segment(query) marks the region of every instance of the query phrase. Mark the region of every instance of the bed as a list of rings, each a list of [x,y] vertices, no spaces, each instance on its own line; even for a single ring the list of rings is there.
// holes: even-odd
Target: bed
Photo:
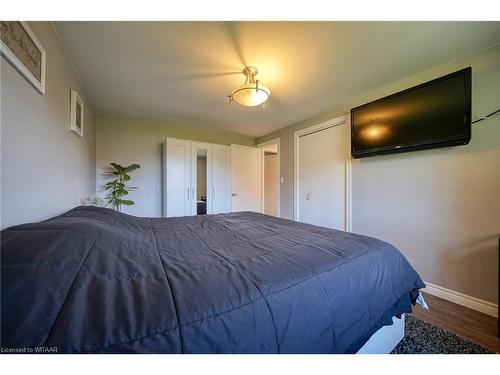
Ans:
[[[135,217],[104,208],[82,206],[44,222],[20,225],[3,230],[1,234],[1,258],[2,348],[51,348],[59,353],[357,353],[382,326],[390,325],[402,314],[410,312],[424,283],[397,248],[377,239],[250,212],[162,219]]]

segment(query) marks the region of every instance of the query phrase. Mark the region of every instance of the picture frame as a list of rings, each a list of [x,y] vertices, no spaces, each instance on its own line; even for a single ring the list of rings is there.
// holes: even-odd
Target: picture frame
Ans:
[[[0,21],[0,53],[40,94],[45,95],[46,55],[45,49],[29,26],[27,22],[23,21]]]
[[[70,130],[78,136],[83,137],[83,123],[84,107],[84,103],[77,91],[71,89],[70,94]]]

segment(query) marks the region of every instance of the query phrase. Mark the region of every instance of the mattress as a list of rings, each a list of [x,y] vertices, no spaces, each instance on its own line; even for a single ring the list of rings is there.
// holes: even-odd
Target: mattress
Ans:
[[[354,353],[381,327],[392,323],[392,317],[411,311],[423,282],[399,250],[387,243],[373,238],[273,217],[253,212],[245,212],[177,218],[140,218],[98,207],[78,207],[62,215],[43,222],[10,227],[1,232],[1,260],[2,348],[50,348],[59,353]]]

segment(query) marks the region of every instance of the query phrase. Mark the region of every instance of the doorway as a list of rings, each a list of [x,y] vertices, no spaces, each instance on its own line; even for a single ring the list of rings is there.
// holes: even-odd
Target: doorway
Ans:
[[[280,185],[281,181],[280,172],[280,139],[278,138],[259,145],[258,146],[262,151],[262,212],[268,215],[279,217],[280,215]]]

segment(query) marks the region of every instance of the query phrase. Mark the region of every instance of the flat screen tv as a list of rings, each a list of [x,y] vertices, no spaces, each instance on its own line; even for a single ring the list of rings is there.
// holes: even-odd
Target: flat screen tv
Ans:
[[[471,138],[471,67],[464,69],[403,91],[355,108],[351,110],[351,150],[353,158],[360,158],[374,155],[396,153],[467,144]]]

